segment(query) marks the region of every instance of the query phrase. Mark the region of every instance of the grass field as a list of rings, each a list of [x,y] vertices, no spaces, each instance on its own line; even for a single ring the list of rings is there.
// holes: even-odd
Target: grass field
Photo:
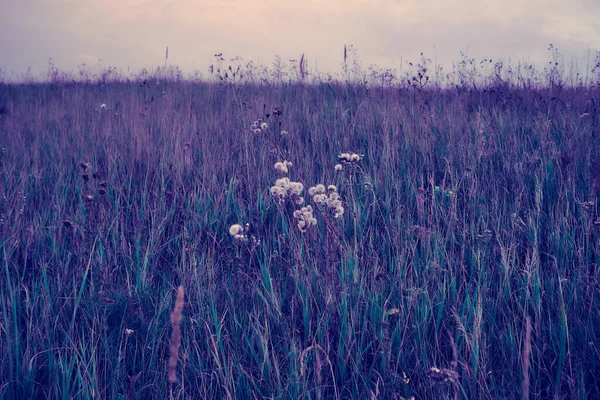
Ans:
[[[91,399],[205,398],[210,399],[401,399],[600,398],[600,89],[591,85],[571,87],[498,86],[437,88],[373,86],[347,83],[231,84],[148,80],[144,82],[0,84],[0,399]],[[172,381],[169,377],[171,318],[179,285],[186,295],[179,329],[181,338]],[[310,204],[312,216],[293,212]],[[326,201],[312,188],[324,184]],[[357,153],[346,162],[337,158],[341,153]]]

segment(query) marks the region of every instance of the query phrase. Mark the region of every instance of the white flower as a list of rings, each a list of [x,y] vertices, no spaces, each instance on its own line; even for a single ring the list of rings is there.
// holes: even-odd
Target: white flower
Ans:
[[[270,188],[270,192],[274,197],[278,197],[279,202],[283,203],[287,197],[288,197],[297,204],[299,205],[303,204],[304,200],[301,196],[304,189],[304,185],[300,182],[296,182],[290,181],[289,177],[284,177],[276,180],[275,185]],[[287,171],[287,162],[276,163],[275,168],[281,171]]]
[[[294,218],[298,220],[297,225],[300,231],[305,232],[312,225],[316,225],[317,222],[312,213],[312,207],[307,206],[293,212]]]
[[[329,191],[337,192],[335,191],[337,191],[337,187],[334,185],[329,185],[327,189]]]
[[[341,207],[342,203],[341,200],[337,199],[335,200],[330,200],[330,202],[328,204],[329,207],[332,208],[336,208]]]
[[[274,166],[275,169],[281,173],[285,174],[288,173],[288,168],[285,162],[276,162]]]
[[[361,160],[361,156],[355,153],[342,153],[338,155],[338,158],[341,163],[355,163]],[[341,170],[341,169],[342,168],[338,169]]]
[[[324,185],[323,184],[320,184],[316,185],[316,192],[319,193],[325,193],[326,190]]]
[[[229,231],[230,235],[234,236],[238,235],[243,231],[243,227],[239,224],[233,224],[229,229]]]
[[[124,331],[125,335],[128,336],[134,333],[134,331],[135,330],[126,328]]]
[[[103,102],[100,106],[100,109],[103,110],[107,110],[108,108],[108,106],[104,103]]]
[[[338,159],[342,160],[343,161],[349,161],[351,156],[347,153],[342,153],[338,155]]]
[[[264,131],[268,129],[268,124],[266,122],[262,122],[260,126],[261,130]]]
[[[343,167],[341,164],[336,164],[334,168],[335,171],[337,172],[342,171]]]
[[[280,134],[282,135],[280,136],[284,136],[288,135],[288,131],[284,130],[282,130]]]
[[[291,182],[289,185],[289,189],[291,193],[295,195],[300,196],[304,188],[301,182]]]
[[[283,187],[275,186],[273,186],[270,188],[270,192],[272,196],[278,196],[285,195],[285,189],[281,188]]]
[[[275,183],[275,185],[286,189],[290,182],[289,178],[285,177],[282,178],[278,179],[277,179]]]
[[[261,129],[260,129],[257,128],[253,130],[253,133],[258,134],[262,133]]]

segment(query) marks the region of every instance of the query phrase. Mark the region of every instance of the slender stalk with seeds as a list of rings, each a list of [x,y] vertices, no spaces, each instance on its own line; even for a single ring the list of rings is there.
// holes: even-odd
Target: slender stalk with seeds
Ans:
[[[177,381],[176,374],[176,369],[179,358],[179,349],[181,341],[181,331],[180,326],[182,318],[182,312],[185,304],[184,300],[185,296],[183,286],[179,286],[177,293],[175,307],[170,317],[172,328],[172,332],[170,342],[170,356],[168,364],[168,379],[170,386],[171,394],[172,396],[172,385]]]

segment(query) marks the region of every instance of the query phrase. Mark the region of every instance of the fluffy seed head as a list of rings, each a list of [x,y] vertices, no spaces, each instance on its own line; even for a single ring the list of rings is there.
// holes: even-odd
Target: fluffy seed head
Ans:
[[[235,236],[239,234],[243,231],[243,227],[239,224],[234,224],[230,226],[229,231],[230,235]]]
[[[288,173],[288,168],[286,163],[284,162],[276,162],[274,166],[275,169],[281,173],[286,174]]]

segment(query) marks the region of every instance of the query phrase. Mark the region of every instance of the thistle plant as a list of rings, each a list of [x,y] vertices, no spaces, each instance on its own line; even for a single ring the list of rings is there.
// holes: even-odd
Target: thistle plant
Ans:
[[[271,153],[276,155],[279,160],[274,163],[273,168],[281,177],[277,178],[269,190],[271,197],[279,209],[279,214],[286,220],[289,226],[295,226],[302,235],[318,227],[318,219],[323,220],[327,240],[336,237],[327,248],[327,258],[329,263],[336,263],[332,257],[331,250],[341,244],[338,226],[341,222],[346,212],[345,202],[336,185],[331,182],[330,184],[318,183],[308,189],[306,194],[304,180],[300,178],[291,179],[294,164],[289,160],[290,154],[282,147],[283,139],[289,136],[289,131],[281,128],[281,122],[278,130],[272,128],[278,124],[272,121],[268,122],[270,115],[277,117],[281,116],[281,110],[275,108],[272,114],[266,114],[264,118],[257,118],[250,126],[250,131],[271,146]],[[333,168],[334,173],[345,173],[350,194],[352,207],[355,207],[356,199],[353,187],[358,164],[364,156],[351,152],[338,154],[338,162]],[[355,262],[354,276],[356,282],[358,273],[358,252],[357,225],[356,213],[353,208],[352,214],[354,238],[353,255]],[[243,233],[237,232],[231,235],[238,240],[243,240]]]
[[[356,285],[358,283],[359,271],[358,232],[357,207],[356,196],[354,188],[356,178],[355,175],[356,172],[361,172],[359,163],[363,158],[363,156],[356,153],[347,152],[338,154],[339,165],[338,163],[334,168],[338,171],[345,171],[346,173],[347,184],[349,189],[351,205],[351,212],[353,227],[353,258],[354,262],[353,275],[353,280]]]

